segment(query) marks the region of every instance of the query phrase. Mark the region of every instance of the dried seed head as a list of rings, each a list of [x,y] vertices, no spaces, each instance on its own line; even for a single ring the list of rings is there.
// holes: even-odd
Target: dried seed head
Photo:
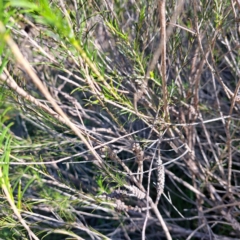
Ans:
[[[165,172],[163,164],[162,166],[162,161],[160,157],[160,155],[157,161],[157,193],[156,204],[158,203],[163,192],[165,184]]]

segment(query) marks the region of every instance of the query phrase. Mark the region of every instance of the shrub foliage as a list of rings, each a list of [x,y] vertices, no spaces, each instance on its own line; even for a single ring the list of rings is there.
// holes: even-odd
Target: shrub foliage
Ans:
[[[239,239],[240,230],[239,207],[240,194],[239,187],[240,94],[239,41],[240,35],[239,14],[240,6],[239,1],[197,1],[166,1],[94,0],[90,1],[76,0],[38,0],[0,1],[0,84],[0,186],[2,190],[0,196],[0,239],[208,239]]]

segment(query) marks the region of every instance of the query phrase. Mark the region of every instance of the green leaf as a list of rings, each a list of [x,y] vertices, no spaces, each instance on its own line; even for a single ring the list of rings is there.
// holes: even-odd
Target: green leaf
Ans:
[[[16,7],[24,8],[26,9],[37,10],[39,7],[35,4],[29,1],[25,0],[10,0],[10,2],[11,6]]]

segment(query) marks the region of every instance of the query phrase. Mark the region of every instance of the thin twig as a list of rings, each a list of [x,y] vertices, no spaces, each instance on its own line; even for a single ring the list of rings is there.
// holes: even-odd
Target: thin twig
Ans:
[[[167,39],[166,34],[166,21],[165,10],[166,12],[165,5],[166,4],[165,0],[159,0],[158,5],[159,13],[160,31],[161,43],[162,45],[160,46],[161,50],[161,56],[162,56],[161,60],[161,64],[162,84],[162,88],[164,111],[164,118],[167,123],[169,120],[168,98],[167,84],[166,69],[166,43]]]

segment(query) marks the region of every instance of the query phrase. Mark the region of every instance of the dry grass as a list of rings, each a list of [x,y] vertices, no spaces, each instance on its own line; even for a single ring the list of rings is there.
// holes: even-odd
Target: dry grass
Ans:
[[[32,5],[27,1],[12,2],[8,5],[3,5],[4,12],[1,22],[1,95],[0,182],[3,192],[0,196],[1,238],[12,239],[108,239],[239,239],[240,232],[239,187],[239,109],[239,41],[240,32],[239,19],[240,2],[236,1],[158,1],[75,1],[40,1]],[[15,123],[8,127],[9,122]]]

